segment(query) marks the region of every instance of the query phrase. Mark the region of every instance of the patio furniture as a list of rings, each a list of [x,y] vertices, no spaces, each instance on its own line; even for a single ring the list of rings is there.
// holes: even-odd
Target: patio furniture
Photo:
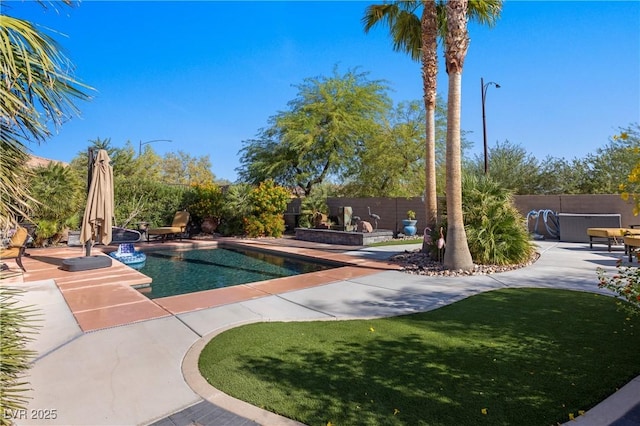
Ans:
[[[25,254],[26,245],[29,235],[27,229],[22,227],[18,227],[13,235],[10,240],[8,247],[0,249],[0,260],[11,259],[15,259],[19,267],[26,273],[26,270],[22,263],[21,257]]]
[[[590,249],[593,249],[593,243],[599,241],[594,241],[594,239],[600,240],[605,239],[608,246],[608,251],[611,252],[611,244],[618,244],[623,241],[623,237],[626,235],[640,235],[640,229],[634,228],[587,228],[587,234],[589,237]]]
[[[174,236],[179,235],[181,241],[182,235],[186,230],[187,225],[190,219],[190,214],[185,210],[176,212],[171,226],[160,227],[156,228],[151,228],[147,229],[147,241],[148,243],[151,235],[161,236],[164,242],[169,236]]]
[[[625,253],[628,253],[629,257],[629,262],[632,262],[633,255],[636,250],[640,247],[640,235],[628,235],[623,238],[625,246]]]

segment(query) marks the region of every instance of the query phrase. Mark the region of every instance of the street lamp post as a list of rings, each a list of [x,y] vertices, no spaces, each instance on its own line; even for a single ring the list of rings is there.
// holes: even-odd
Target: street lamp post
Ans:
[[[144,142],[140,141],[139,144],[139,152],[138,156],[142,155],[141,154],[141,150],[144,145],[151,144],[151,143],[164,141],[165,142],[172,142],[172,140],[164,139],[158,139],[154,140],[146,141]]]
[[[486,127],[485,106],[486,96],[487,90],[490,85],[494,85],[496,88],[500,88],[501,86],[494,82],[489,82],[485,84],[482,77],[481,78],[482,111],[483,129],[484,153],[484,172],[486,176],[488,173],[488,155],[487,138]]]

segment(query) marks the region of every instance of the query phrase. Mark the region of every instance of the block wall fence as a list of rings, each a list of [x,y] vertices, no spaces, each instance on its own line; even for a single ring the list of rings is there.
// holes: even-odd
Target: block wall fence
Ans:
[[[640,225],[640,216],[633,216],[633,202],[622,200],[619,194],[598,194],[594,195],[520,195],[514,196],[515,205],[524,218],[531,210],[550,210],[557,213],[597,214],[620,214],[622,227],[636,224]],[[398,198],[374,197],[372,198],[328,198],[329,216],[338,216],[339,207],[350,206],[353,210],[353,214],[373,223],[369,217],[367,207],[370,207],[372,213],[379,215],[378,228],[401,232],[402,228],[402,219],[406,218],[407,210],[415,211],[419,230],[424,229],[425,221],[424,203],[420,197]],[[288,229],[292,230],[296,225],[296,218],[300,211],[300,199],[292,199],[285,215],[285,219]],[[444,206],[445,201],[443,197],[439,199],[439,206]]]

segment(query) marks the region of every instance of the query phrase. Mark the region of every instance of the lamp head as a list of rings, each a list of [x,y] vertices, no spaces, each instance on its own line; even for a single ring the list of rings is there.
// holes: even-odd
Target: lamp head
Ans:
[[[500,84],[494,83],[496,88],[500,88],[502,86],[498,85]]]

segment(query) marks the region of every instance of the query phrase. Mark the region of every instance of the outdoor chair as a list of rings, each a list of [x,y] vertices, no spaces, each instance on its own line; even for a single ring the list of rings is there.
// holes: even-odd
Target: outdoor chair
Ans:
[[[178,235],[181,241],[182,237],[182,234],[186,231],[187,225],[190,219],[190,214],[186,210],[176,212],[171,226],[160,227],[156,228],[149,228],[147,231],[147,243],[151,235],[161,236],[164,242],[170,235],[174,237]]]
[[[21,257],[25,254],[26,246],[29,236],[27,229],[22,227],[18,227],[13,235],[10,240],[8,247],[0,249],[0,260],[11,259],[15,259],[19,267],[26,273],[26,270],[22,263]]]

